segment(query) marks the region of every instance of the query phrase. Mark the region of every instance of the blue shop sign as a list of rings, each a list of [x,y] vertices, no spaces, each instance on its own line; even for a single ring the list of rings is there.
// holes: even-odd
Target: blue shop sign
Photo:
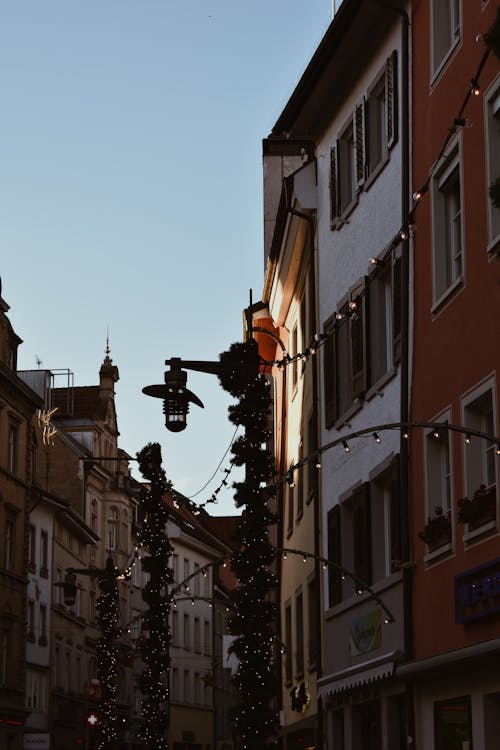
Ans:
[[[455,620],[457,624],[470,622],[474,620],[500,612],[500,557],[457,575],[454,579],[455,607]]]

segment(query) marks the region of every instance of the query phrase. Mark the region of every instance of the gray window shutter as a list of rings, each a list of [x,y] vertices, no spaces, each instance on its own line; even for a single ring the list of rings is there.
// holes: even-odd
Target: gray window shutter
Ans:
[[[351,346],[352,381],[353,389],[353,398],[361,396],[367,389],[367,312],[366,296],[364,293],[364,288],[360,287],[357,299],[357,315],[350,320]],[[365,287],[368,285],[365,279]]]
[[[337,217],[339,216],[339,191],[338,162],[338,143],[337,143],[331,147],[330,154],[330,202],[331,224],[332,228],[335,226]]]
[[[397,51],[395,50],[387,60],[386,65],[386,123],[387,145],[388,150],[392,149],[398,141],[398,64]]]
[[[366,101],[364,98],[355,108],[353,116],[353,133],[355,154],[356,186],[357,191],[360,191],[365,181],[366,171]]]
[[[332,427],[336,418],[336,394],[335,371],[335,331],[333,327],[327,331],[327,337],[324,348],[324,357],[323,361],[324,367],[324,382],[325,404],[325,425],[327,429]]]

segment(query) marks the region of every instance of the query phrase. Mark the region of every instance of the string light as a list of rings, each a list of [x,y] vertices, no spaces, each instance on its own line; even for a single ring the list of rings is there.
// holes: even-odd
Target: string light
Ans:
[[[377,432],[373,432],[373,437],[376,443],[381,443],[381,439],[378,433]]]
[[[344,450],[346,453],[350,451],[350,448],[346,440],[342,440],[342,443]]]

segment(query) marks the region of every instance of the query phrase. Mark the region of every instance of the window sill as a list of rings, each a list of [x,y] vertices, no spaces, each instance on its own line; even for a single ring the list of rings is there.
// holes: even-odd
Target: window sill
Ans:
[[[433,304],[431,308],[431,312],[433,316],[439,314],[444,306],[462,289],[463,285],[463,276],[460,276],[457,280],[450,285],[445,291]]]
[[[486,249],[487,249],[488,259],[496,258],[500,258],[500,235],[498,235],[490,241]]]
[[[431,80],[430,82],[431,90],[437,85],[441,76],[443,72],[447,66],[451,58],[461,43],[461,36],[459,36],[452,44],[443,56],[441,60],[435,70],[431,75]]]
[[[363,186],[364,190],[367,191],[369,190],[372,184],[373,184],[389,162],[389,153],[387,150],[380,162],[374,167],[372,171],[367,178]]]
[[[336,430],[338,430],[349,422],[349,421],[357,412],[361,410],[363,402],[363,398],[358,395],[351,404],[341,416],[337,418],[332,426]]]
[[[424,560],[426,564],[431,564],[441,559],[446,556],[446,557],[450,556],[453,550],[453,546],[451,542],[445,544],[424,555]]]
[[[393,366],[383,374],[367,391],[365,395],[365,400],[369,401],[376,395],[383,395],[382,390],[385,385],[393,379],[396,375],[398,370],[397,366]]]
[[[344,226],[342,225],[349,223],[348,219],[350,215],[358,204],[358,198],[357,193],[349,204],[345,208],[338,217],[335,218],[331,223],[331,227],[332,231],[339,230]]]
[[[497,525],[495,520],[492,520],[475,529],[465,531],[462,538],[465,544],[468,545],[479,540],[479,538],[486,535],[490,536],[492,533],[497,531]]]

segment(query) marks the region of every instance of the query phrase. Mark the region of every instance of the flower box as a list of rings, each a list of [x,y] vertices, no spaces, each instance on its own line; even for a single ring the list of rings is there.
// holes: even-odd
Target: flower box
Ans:
[[[469,531],[474,530],[496,519],[496,486],[488,488],[483,484],[475,492],[471,499],[465,497],[458,500],[458,522],[463,524],[467,523]]]
[[[427,518],[427,523],[422,531],[418,534],[419,538],[427,544],[429,553],[451,542],[451,525],[450,512],[444,513],[442,507],[439,506],[435,508],[435,516]]]

